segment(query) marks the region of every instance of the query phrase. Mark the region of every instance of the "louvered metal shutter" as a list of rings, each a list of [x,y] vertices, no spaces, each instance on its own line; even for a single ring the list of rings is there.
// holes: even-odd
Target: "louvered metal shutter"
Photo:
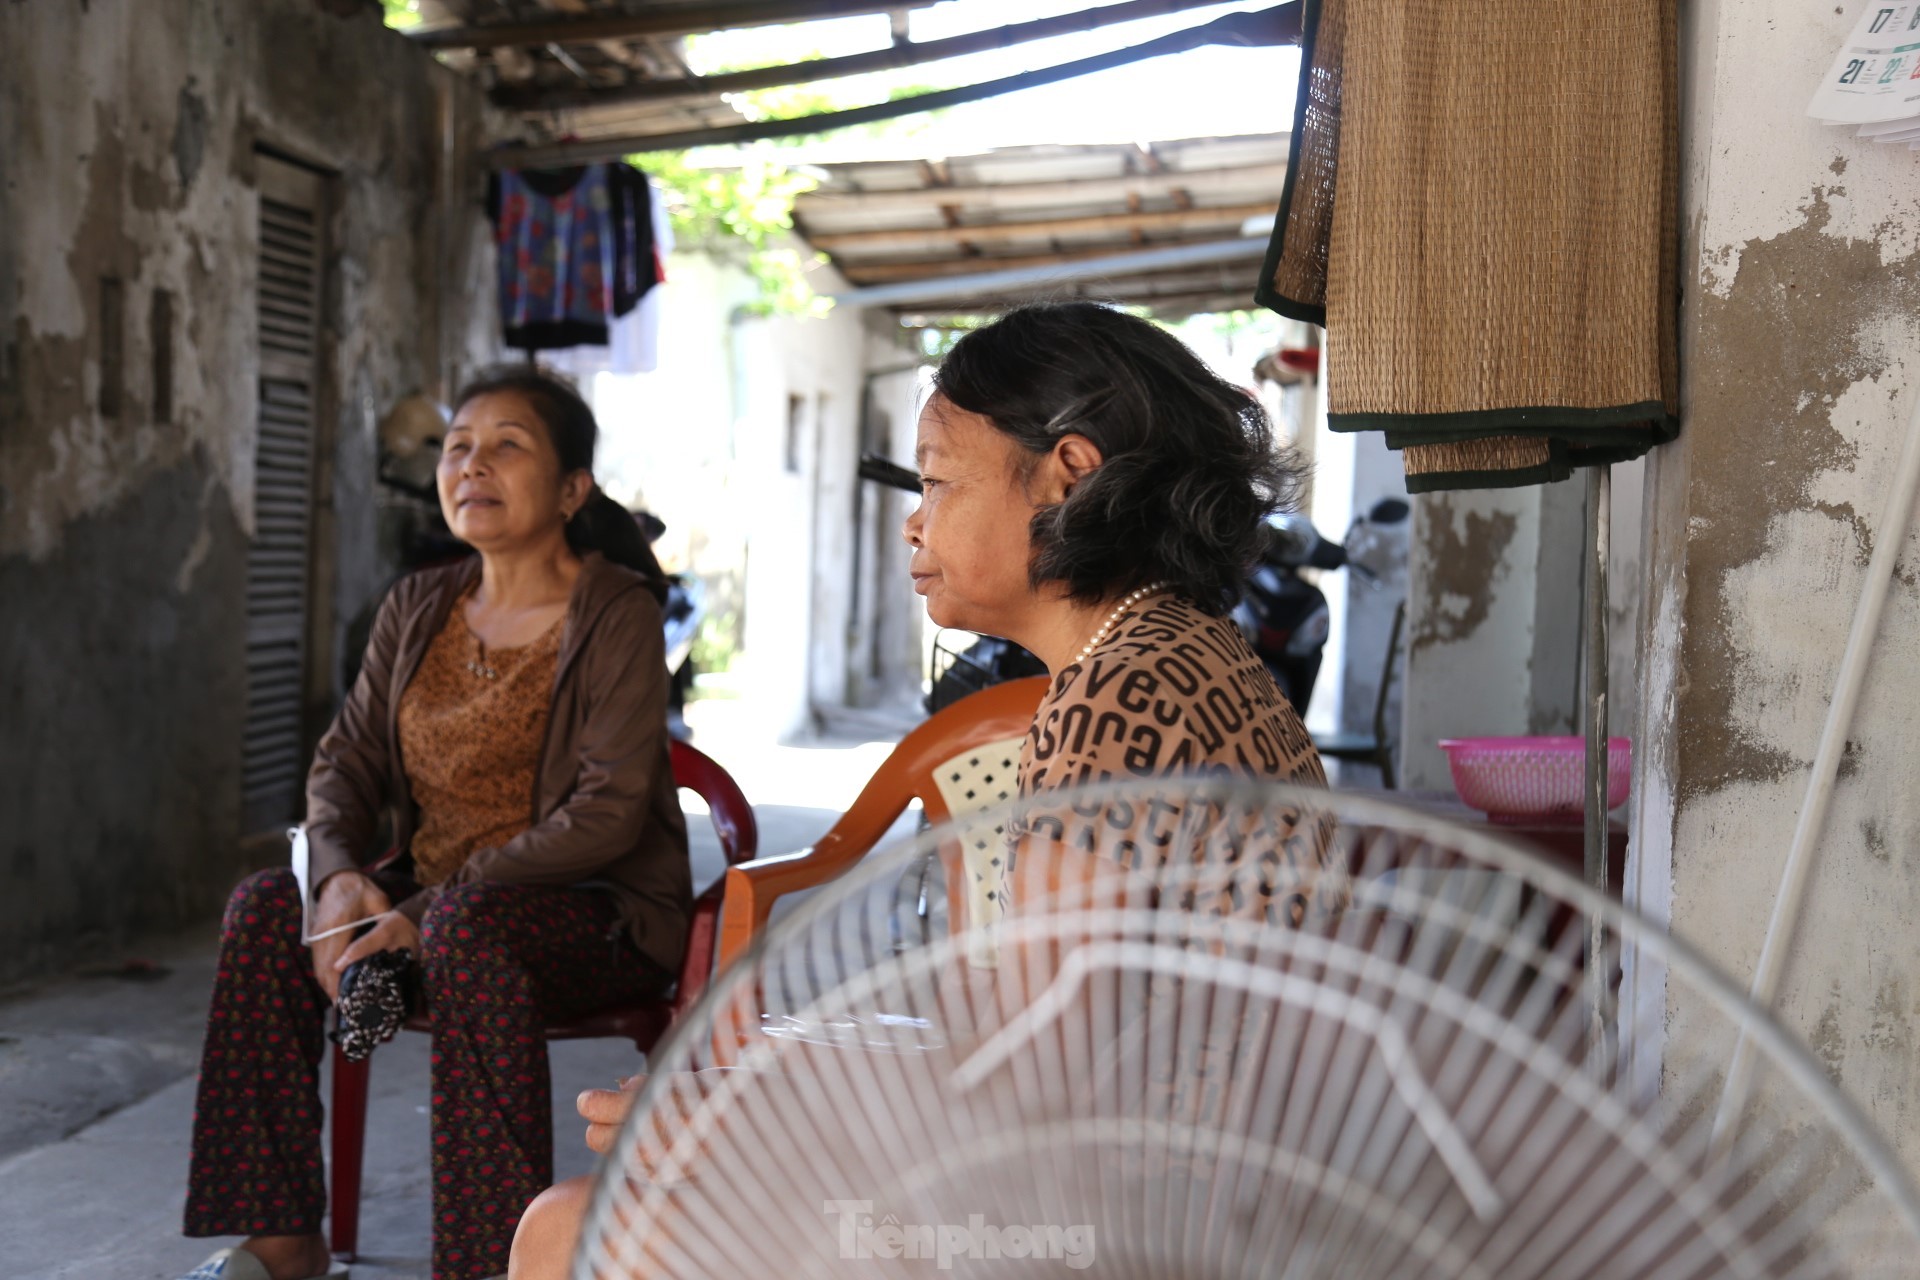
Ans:
[[[309,614],[320,262],[321,179],[314,173],[261,156],[260,165],[259,255],[257,332],[260,364],[255,485],[255,534],[248,550],[246,584],[247,697],[242,772],[245,829],[258,831],[299,817],[305,772],[303,711]]]

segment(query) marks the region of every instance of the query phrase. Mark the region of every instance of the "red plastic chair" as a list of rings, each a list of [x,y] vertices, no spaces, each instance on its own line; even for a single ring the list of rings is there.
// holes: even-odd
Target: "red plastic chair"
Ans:
[[[607,1009],[569,1023],[546,1028],[547,1040],[629,1038],[643,1055],[651,1050],[673,1021],[694,1003],[712,973],[718,922],[726,880],[725,873],[697,897],[685,954],[672,997]],[[336,1258],[351,1261],[357,1249],[370,1059],[351,1063],[336,1046],[333,1057],[331,1230],[330,1247]],[[754,812],[739,786],[719,764],[688,744],[674,740],[669,759],[676,784],[701,796],[708,806],[728,867],[749,861],[756,856],[758,835]],[[418,1016],[407,1024],[410,1030],[431,1031],[431,1022]]]

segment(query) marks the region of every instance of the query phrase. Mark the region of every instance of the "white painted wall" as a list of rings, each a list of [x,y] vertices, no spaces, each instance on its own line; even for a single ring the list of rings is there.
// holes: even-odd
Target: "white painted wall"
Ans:
[[[916,495],[867,481],[859,494],[860,536],[857,589],[848,631],[847,700],[851,706],[886,711],[906,719],[918,718],[924,669],[923,634],[926,624],[923,601],[912,591],[908,568],[911,551],[900,531],[918,500]],[[868,413],[861,446],[909,468],[913,466],[917,415],[924,397],[929,370],[910,352],[900,350],[869,332]]]
[[[647,506],[668,523],[659,551],[669,564],[727,563],[739,557],[745,541],[739,514],[749,505],[732,467],[737,450],[738,396],[730,335],[734,310],[753,296],[749,277],[701,252],[681,252],[670,257],[663,306],[659,368],[647,374],[600,375],[587,384],[603,431],[595,467],[603,489],[626,504]]]
[[[1578,482],[1528,488],[1428,494],[1415,497],[1409,565],[1406,676],[1403,710],[1402,786],[1417,790],[1452,790],[1450,775],[1438,742],[1449,737],[1571,733],[1577,731],[1578,643],[1584,501]]]
[[[1332,622],[1325,660],[1309,710],[1308,726],[1318,733],[1371,733],[1394,613],[1408,593],[1405,551],[1410,530],[1405,524],[1383,536],[1397,544],[1402,554],[1388,565],[1389,573],[1371,582],[1350,569],[1321,576]],[[1363,515],[1385,497],[1408,498],[1400,456],[1387,449],[1380,433],[1325,433],[1316,450],[1319,461],[1312,512],[1316,526],[1329,538],[1344,539],[1355,517]],[[1339,780],[1370,787],[1379,784],[1379,772],[1366,765],[1335,765]],[[1386,723],[1391,736],[1401,724],[1401,682],[1390,694]]]
[[[919,611],[902,566],[895,582],[886,575],[885,524],[905,518],[870,485],[862,496],[863,537],[854,525],[855,473],[867,372],[910,362],[857,312],[836,311],[823,318],[754,315],[742,309],[757,296],[753,279],[737,266],[695,249],[670,260],[659,369],[651,374],[597,377],[592,388],[604,435],[597,467],[604,488],[625,502],[647,505],[668,523],[662,559],[709,577],[736,581],[742,618],[740,673],[744,693],[773,735],[787,739],[812,732],[817,708],[842,706],[874,692],[849,677],[872,651],[866,629],[883,624],[905,648],[903,615]],[[896,458],[900,433],[912,440],[913,381],[908,376],[874,379],[873,400],[892,420]],[[917,685],[917,662],[900,660],[886,640],[881,686],[890,694]],[[856,542],[864,585],[862,616],[854,616]],[[789,459],[788,412],[797,399],[797,437]]]
[[[1853,22],[1854,10],[1784,0],[1702,0],[1686,8],[1684,142],[1683,436],[1654,459],[1646,487],[1649,592],[1632,893],[1744,981],[1755,961],[1873,538],[1904,537],[1907,545],[1875,650],[1869,681],[1793,945],[1778,1011],[1910,1161],[1920,1153],[1920,715],[1920,546],[1914,531],[1880,527],[1887,478],[1920,382],[1920,168],[1910,150],[1878,146],[1804,117],[1804,105]],[[1672,1007],[1673,1047],[1683,1046],[1690,1009]]]
[[[1646,473],[1649,461],[1645,458],[1613,467],[1609,566],[1610,630],[1609,697],[1609,733],[1632,737],[1636,728],[1639,700],[1641,628],[1646,579],[1644,552]]]

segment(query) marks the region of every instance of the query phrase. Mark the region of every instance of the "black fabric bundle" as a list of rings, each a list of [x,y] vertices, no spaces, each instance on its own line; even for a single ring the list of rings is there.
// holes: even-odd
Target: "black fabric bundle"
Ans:
[[[353,963],[342,973],[336,1010],[336,1025],[330,1035],[348,1059],[357,1062],[367,1059],[378,1045],[394,1037],[419,1005],[419,972],[410,949],[377,952]]]

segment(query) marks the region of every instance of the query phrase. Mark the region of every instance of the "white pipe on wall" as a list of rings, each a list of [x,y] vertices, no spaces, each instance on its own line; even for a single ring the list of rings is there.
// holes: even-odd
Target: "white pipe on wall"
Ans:
[[[1751,1000],[1771,1013],[1810,870],[1814,845],[1822,833],[1850,726],[1854,719],[1898,558],[1905,542],[1920,484],[1920,386],[1911,390],[1914,402],[1899,460],[1881,522],[1875,532],[1870,562],[1816,753],[1804,803],[1800,811],[1750,990]],[[1714,1124],[1713,1145],[1722,1152],[1744,1102],[1752,1066],[1752,1048],[1743,1029],[1729,1070]]]

